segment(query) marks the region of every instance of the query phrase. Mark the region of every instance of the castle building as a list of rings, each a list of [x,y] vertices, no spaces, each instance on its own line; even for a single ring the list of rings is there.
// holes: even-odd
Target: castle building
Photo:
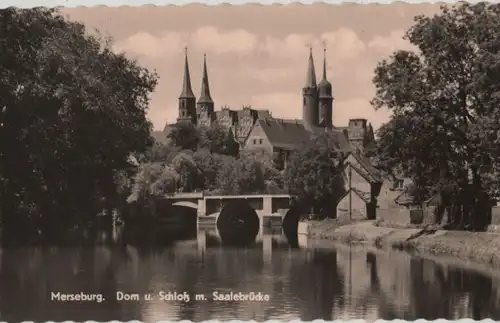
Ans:
[[[257,120],[245,143],[244,149],[248,150],[257,149],[262,149],[274,154],[282,155],[285,161],[291,151],[297,148],[298,144],[307,142],[310,138],[312,133],[330,132],[336,140],[337,149],[344,152],[361,151],[369,149],[374,140],[373,129],[366,119],[351,119],[347,127],[335,127],[332,122],[333,114],[333,105],[332,84],[327,80],[326,65],[326,49],[323,61],[322,79],[317,83],[314,61],[311,50],[309,57],[305,84],[302,90],[303,98],[302,107],[302,120],[287,120],[275,118]]]
[[[207,60],[204,56],[200,95],[197,100],[193,93],[186,50],[184,66],[184,75],[181,93],[178,99],[178,115],[177,122],[189,122],[198,126],[210,126],[216,123],[230,131],[242,150],[251,151],[265,151],[272,155],[275,160],[281,160],[284,168],[291,152],[310,141],[312,134],[330,133],[338,150],[343,153],[345,193],[338,202],[336,213],[340,216],[373,218],[377,208],[393,196],[378,198],[384,186],[391,185],[365,156],[365,152],[373,148],[375,140],[373,128],[365,118],[350,119],[347,126],[333,126],[333,96],[332,85],[327,78],[326,49],[323,60],[322,77],[318,84],[317,80],[312,50],[309,55],[305,82],[302,92],[302,119],[289,120],[273,117],[268,110],[257,110],[245,105],[237,111],[224,106],[218,111],[214,111],[214,101],[211,95],[207,67]],[[156,134],[156,138],[165,138],[165,135]]]
[[[254,125],[258,119],[273,118],[268,110],[257,110],[253,109],[249,106],[244,106],[239,110],[233,110],[226,106],[217,111],[214,110],[214,102],[211,96],[208,76],[206,55],[204,55],[202,79],[200,96],[197,101],[195,96],[192,91],[188,60],[187,49],[185,53],[184,74],[182,89],[181,93],[178,99],[178,115],[177,122],[190,122],[198,126],[211,126],[214,122],[232,132],[234,137],[242,148],[248,136]]]
[[[214,101],[211,95],[208,75],[206,54],[204,56],[200,95],[197,100],[192,90],[187,51],[186,49],[185,55],[183,83],[181,93],[178,99],[178,115],[177,122],[190,122],[198,126],[210,126],[215,123],[231,132],[240,145],[241,149],[248,150],[264,150],[274,155],[278,154],[286,159],[290,152],[300,144],[307,142],[313,133],[318,133],[327,131],[333,134],[339,150],[347,152],[352,151],[362,151],[368,149],[374,140],[373,129],[366,119],[351,119],[346,127],[338,127],[333,125],[333,103],[332,86],[327,77],[326,49],[323,60],[322,77],[319,83],[317,81],[313,55],[311,50],[309,56],[305,84],[302,90],[303,99],[302,106],[302,118],[298,120],[287,120],[273,117],[268,110],[256,110],[247,105],[237,111],[224,106],[218,111],[214,111]]]

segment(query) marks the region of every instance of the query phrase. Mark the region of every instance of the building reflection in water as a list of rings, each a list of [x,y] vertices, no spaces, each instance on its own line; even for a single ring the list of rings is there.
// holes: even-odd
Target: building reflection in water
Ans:
[[[464,317],[500,319],[500,273],[496,271],[486,273],[412,257],[406,253],[369,250],[365,247],[351,247],[339,245],[334,248],[323,249],[302,244],[306,248],[299,248],[289,243],[290,239],[277,230],[262,230],[254,240],[244,245],[230,246],[223,242],[216,229],[199,230],[196,237],[172,241],[167,244],[121,243],[91,247],[30,247],[2,249],[0,253],[0,308],[1,318],[8,321],[87,320],[105,321],[110,320],[186,320],[199,321],[212,319],[227,320],[236,318],[241,320],[300,319],[307,321],[317,319],[325,320],[363,318],[368,320],[397,318],[409,320],[424,318],[431,320],[438,318],[455,319]],[[190,302],[150,300],[119,302],[114,297],[117,290],[130,293],[189,292],[192,298]],[[238,301],[216,302],[211,296],[213,291],[270,294],[271,300],[267,303]],[[102,303],[51,302],[50,293],[54,291],[64,293],[102,293],[108,301]],[[206,301],[194,300],[195,293],[207,295]]]

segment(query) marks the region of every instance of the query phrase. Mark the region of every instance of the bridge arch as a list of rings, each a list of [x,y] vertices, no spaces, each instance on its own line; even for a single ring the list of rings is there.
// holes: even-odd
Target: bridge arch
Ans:
[[[174,206],[178,206],[190,208],[198,210],[198,206],[199,205],[193,202],[187,201],[179,201],[172,204]]]
[[[282,224],[283,230],[288,233],[296,233],[298,228],[298,224],[302,215],[304,214],[304,208],[302,205],[298,204],[294,204],[285,214],[283,217]]]
[[[180,201],[173,203],[169,203],[165,205],[160,209],[157,209],[156,212],[158,221],[158,225],[163,225],[168,228],[175,228],[175,231],[195,231],[197,227],[197,206],[195,207],[193,202]]]
[[[260,229],[260,220],[258,214],[250,205],[246,200],[231,200],[224,205],[217,219],[216,223],[219,234],[223,243],[232,244],[247,244],[254,241]]]

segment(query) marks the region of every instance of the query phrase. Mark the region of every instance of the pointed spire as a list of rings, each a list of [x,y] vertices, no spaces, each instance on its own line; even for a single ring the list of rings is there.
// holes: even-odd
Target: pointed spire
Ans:
[[[198,103],[213,103],[210,93],[208,77],[206,62],[206,54],[204,54],[204,61],[203,72],[201,90],[201,94]]]
[[[309,63],[308,66],[306,82],[306,87],[316,87],[317,85],[316,76],[315,71],[313,58],[312,51],[312,47],[310,47]]]
[[[188,62],[187,47],[185,47],[185,57],[184,72],[184,76],[182,90],[181,94],[179,98],[193,98],[195,97],[192,90],[190,77],[189,68]]]
[[[324,44],[324,52],[323,69],[323,73],[322,78],[318,85],[320,98],[323,98],[328,99],[332,97],[332,88],[331,83],[327,80],[326,69],[326,44]]]
[[[324,48],[324,55],[323,70],[322,80],[327,80],[326,75],[326,45]]]

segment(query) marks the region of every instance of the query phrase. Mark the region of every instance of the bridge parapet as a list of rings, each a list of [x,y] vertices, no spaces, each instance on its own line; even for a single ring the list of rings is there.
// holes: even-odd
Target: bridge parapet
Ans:
[[[220,212],[226,203],[236,200],[245,200],[253,209],[259,213],[262,213],[266,215],[270,215],[278,212],[279,209],[286,209],[290,207],[291,197],[292,196],[283,194],[277,195],[239,195],[217,196],[204,196],[205,204],[205,215]]]
[[[164,198],[171,201],[175,205],[184,206],[192,208],[196,208],[198,217],[203,217],[220,213],[226,204],[232,201],[238,201],[245,200],[256,212],[261,220],[261,224],[268,223],[275,223],[274,216],[281,218],[283,217],[283,210],[289,210],[291,202],[291,196],[286,194],[266,195],[267,194],[249,195],[203,195],[203,193],[177,193],[179,194],[169,195]]]
[[[179,192],[181,193],[170,194],[166,194],[165,197],[167,199],[175,199],[179,200],[186,199],[191,199],[195,198],[200,199],[204,197],[204,196],[203,192]]]

